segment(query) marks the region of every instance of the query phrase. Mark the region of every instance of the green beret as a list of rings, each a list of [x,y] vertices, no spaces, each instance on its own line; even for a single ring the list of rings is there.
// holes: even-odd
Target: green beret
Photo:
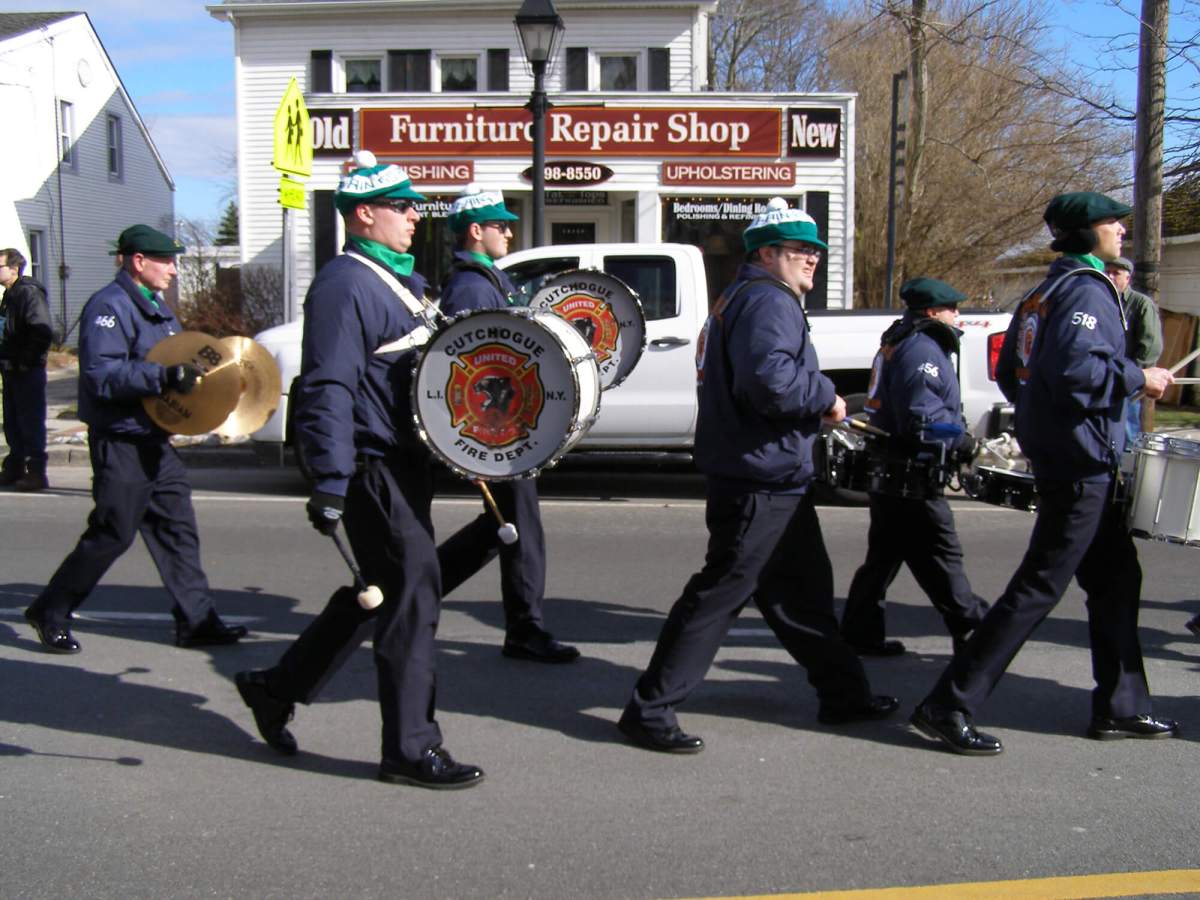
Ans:
[[[520,218],[506,209],[501,190],[484,190],[472,183],[452,202],[448,216],[448,224],[451,230],[457,234],[463,233],[472,222],[515,221]]]
[[[137,253],[153,257],[177,256],[185,251],[184,245],[164,233],[144,224],[136,224],[125,229],[119,236],[114,250],[109,251],[109,255],[121,254],[126,255]]]
[[[1105,195],[1095,192],[1073,192],[1058,195],[1051,200],[1044,213],[1044,220],[1052,232],[1057,237],[1066,232],[1090,227],[1093,223],[1110,218],[1124,218],[1132,213],[1132,208]]]
[[[753,219],[743,234],[743,241],[747,254],[762,246],[779,243],[786,240],[802,242],[814,245],[827,250],[827,245],[819,239],[816,221],[803,210],[789,208],[784,198],[776,197],[768,202],[766,211]]]
[[[900,289],[900,295],[909,309],[916,310],[939,307],[953,307],[966,300],[966,296],[945,282],[930,277],[918,277],[904,282]]]
[[[335,196],[335,205],[343,215],[360,204],[385,199],[425,200],[424,196],[414,190],[406,170],[396,165],[378,165],[372,152],[364,150],[355,154],[355,161],[359,165],[341,178]]]

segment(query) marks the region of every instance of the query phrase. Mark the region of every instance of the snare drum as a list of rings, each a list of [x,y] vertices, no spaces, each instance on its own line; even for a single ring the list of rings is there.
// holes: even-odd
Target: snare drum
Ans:
[[[987,466],[977,466],[962,477],[962,485],[965,493],[972,498],[994,505],[1031,512],[1037,512],[1037,495],[1034,476],[1027,472]]]
[[[821,435],[824,448],[824,463],[821,475],[823,481],[831,487],[852,491],[865,492],[870,488],[870,475],[868,469],[868,455],[865,448],[865,441],[859,436],[832,428]]]
[[[641,303],[636,293],[620,279],[598,270],[589,269],[564,272],[544,282],[530,302],[530,308],[553,312],[573,324],[590,344],[600,373],[601,389],[606,390],[621,383],[635,367],[646,346],[646,323]]]
[[[1129,529],[1134,536],[1200,546],[1200,442],[1159,433],[1143,433],[1134,443],[1133,452],[1135,459],[1132,490],[1127,515]]]
[[[936,499],[943,495],[946,479],[945,469],[937,460],[926,456],[910,457],[875,454],[868,456],[866,462],[868,486],[867,491],[905,499]]]
[[[434,454],[453,471],[466,478],[505,480],[535,476],[541,469],[553,465],[582,438],[597,416],[600,393],[599,375],[595,359],[586,341],[574,327],[552,313],[521,308],[506,310],[476,310],[455,318],[431,338],[414,367],[413,408],[418,434]]]

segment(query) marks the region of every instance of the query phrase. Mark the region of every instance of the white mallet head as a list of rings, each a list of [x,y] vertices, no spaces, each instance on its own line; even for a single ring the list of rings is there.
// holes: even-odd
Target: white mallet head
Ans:
[[[498,529],[498,535],[502,543],[506,545],[510,545],[516,543],[518,539],[518,532],[515,526],[511,523],[505,523],[502,527]]]
[[[381,589],[374,585],[370,585],[358,593],[357,600],[361,608],[367,610],[374,609],[381,605],[384,599]]]

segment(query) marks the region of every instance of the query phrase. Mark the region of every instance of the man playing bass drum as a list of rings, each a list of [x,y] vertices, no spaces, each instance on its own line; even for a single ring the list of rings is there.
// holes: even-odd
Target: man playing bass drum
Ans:
[[[875,359],[867,403],[873,424],[889,433],[892,451],[908,456],[918,453],[924,440],[943,443],[947,460],[968,460],[975,454],[976,440],[967,433],[961,410],[959,383],[951,355],[958,354],[957,306],[966,296],[938,279],[923,277],[906,281],[899,291],[908,311],[882,335],[881,348]],[[867,557],[853,578],[841,626],[843,636],[861,655],[892,656],[905,653],[903,642],[885,639],[885,596],[902,563],[906,564],[943,619],[956,646],[982,619],[988,604],[973,592],[963,568],[963,554],[950,507],[944,497],[918,498],[871,492]]]

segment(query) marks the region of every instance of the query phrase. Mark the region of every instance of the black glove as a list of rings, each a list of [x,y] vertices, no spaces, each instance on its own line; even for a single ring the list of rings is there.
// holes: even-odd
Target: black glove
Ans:
[[[322,534],[328,536],[334,533],[341,518],[344,508],[344,497],[320,491],[314,491],[306,506],[308,517],[314,528]]]
[[[201,369],[190,364],[184,363],[165,367],[164,389],[186,395],[193,391],[197,383],[204,373]]]

